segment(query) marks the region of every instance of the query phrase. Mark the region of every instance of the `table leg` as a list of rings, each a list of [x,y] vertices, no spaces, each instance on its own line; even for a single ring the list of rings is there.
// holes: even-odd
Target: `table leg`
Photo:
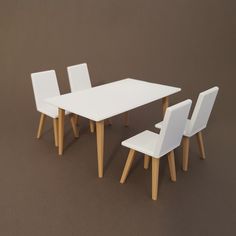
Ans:
[[[165,96],[162,100],[162,104],[163,116],[164,118],[165,112],[166,110],[169,105],[169,97],[167,96],[166,98]]]
[[[97,143],[97,150],[98,166],[98,177],[101,178],[103,177],[103,166],[104,150],[104,121],[98,121],[100,122],[96,122],[96,127]]]
[[[58,134],[59,143],[58,141],[59,151],[59,155],[62,155],[63,151],[64,134],[64,124],[65,110],[59,108],[59,119],[58,117],[59,121]]]

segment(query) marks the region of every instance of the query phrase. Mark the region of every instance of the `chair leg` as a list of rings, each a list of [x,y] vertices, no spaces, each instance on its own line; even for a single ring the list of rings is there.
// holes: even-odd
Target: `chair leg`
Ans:
[[[174,152],[172,149],[172,151],[168,153],[168,158],[169,168],[171,180],[174,182],[176,182],[176,172],[175,163]]]
[[[58,154],[61,155],[63,154],[64,138],[64,125],[65,111],[64,109],[58,108],[58,147],[59,145],[58,150]]]
[[[46,117],[45,114],[41,113],[40,118],[39,125],[37,133],[37,138],[39,139],[41,136],[44,124],[45,118]]]
[[[169,103],[169,97],[165,97],[162,99],[162,103],[163,117],[164,117],[167,107],[168,109]]]
[[[185,172],[186,171],[188,170],[188,166],[189,152],[189,147],[190,139],[187,137],[183,137],[183,155],[182,168]]]
[[[53,121],[54,134],[55,146],[58,147],[58,118],[54,118]]]
[[[79,116],[78,115],[74,115],[75,118],[74,118],[76,126],[79,124]]]
[[[94,129],[95,125],[94,127],[94,122],[91,120],[89,120],[90,130],[91,133],[94,133],[94,131],[95,127]]]
[[[144,169],[146,169],[147,170],[149,166],[150,158],[148,155],[145,155],[144,158]]]
[[[75,138],[78,138],[79,137],[79,133],[76,125],[76,119],[75,115],[72,115],[70,118],[71,123],[74,135]]]
[[[203,141],[202,132],[201,131],[197,133],[197,138],[199,147],[201,154],[201,159],[205,159],[206,158],[204,145]]]
[[[122,185],[125,181],[127,177],[133,161],[134,160],[135,150],[131,149],[130,149],[126,163],[123,171],[122,176],[120,180],[120,182]]]
[[[98,168],[98,177],[101,178],[103,177],[103,168],[104,152],[104,120],[102,121],[96,122],[96,128],[97,144],[97,152]]]
[[[158,192],[158,185],[159,169],[159,159],[155,158],[152,157],[152,198],[153,200],[157,200]]]

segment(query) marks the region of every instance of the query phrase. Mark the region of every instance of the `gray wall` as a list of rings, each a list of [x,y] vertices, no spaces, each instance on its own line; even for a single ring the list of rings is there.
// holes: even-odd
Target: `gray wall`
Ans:
[[[195,99],[200,91],[215,85],[220,86],[220,92],[214,113],[223,118],[233,119],[227,105],[235,99],[233,83],[235,79],[235,18],[235,1],[217,0],[144,0],[128,0],[124,1],[106,0],[88,0],[84,1],[72,0],[42,0],[6,1],[2,0],[0,8],[0,81],[1,85],[0,90],[3,99],[0,100],[2,110],[9,112],[8,108],[11,104],[17,111],[34,112],[34,103],[30,77],[30,73],[42,70],[52,69],[56,70],[62,93],[69,90],[66,66],[87,61],[89,68],[93,85],[129,77],[182,87],[182,93],[173,98],[172,103],[187,98]]]

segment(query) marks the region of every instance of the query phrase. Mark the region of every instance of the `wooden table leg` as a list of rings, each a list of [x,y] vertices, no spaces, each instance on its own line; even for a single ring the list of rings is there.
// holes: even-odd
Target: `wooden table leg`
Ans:
[[[58,137],[59,155],[62,155],[63,151],[64,135],[64,124],[65,110],[59,108],[59,111],[58,124],[59,122],[58,127],[59,125],[58,130]]]
[[[104,150],[104,121],[98,121],[100,122],[96,122],[96,127],[97,143],[97,150],[98,166],[98,177],[101,178],[103,177],[103,166]]]
[[[168,109],[169,103],[169,97],[167,96],[168,97],[164,97],[162,100],[162,105],[163,113],[163,117],[164,117],[167,107]]]

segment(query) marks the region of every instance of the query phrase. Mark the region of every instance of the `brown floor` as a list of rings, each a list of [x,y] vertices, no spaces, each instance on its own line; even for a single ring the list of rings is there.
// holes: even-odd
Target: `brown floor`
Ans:
[[[236,75],[235,18],[235,1],[207,0],[194,1],[138,0],[116,1],[105,0],[99,1],[67,1],[63,0],[39,1],[11,1],[3,0],[0,4],[0,105],[1,109],[0,126],[0,236],[127,235],[187,235],[236,235],[236,200],[235,115],[235,81]],[[97,178],[96,142],[95,135],[89,133],[87,120],[82,119],[81,137],[74,141],[68,121],[66,126],[65,153],[60,160],[53,145],[52,121],[48,119],[44,134],[40,141],[35,138],[39,115],[35,110],[30,76],[31,72],[50,69],[56,69],[61,92],[68,92],[68,79],[66,75],[66,66],[87,61],[93,85],[129,77],[181,87],[182,92],[170,98],[172,104],[190,97],[195,102],[199,92],[215,85],[221,88],[207,129],[204,133],[207,157],[205,161],[200,160],[196,140],[192,138],[190,156],[190,170],[186,173],[180,170],[181,158],[181,149],[176,150],[177,183],[172,183],[169,178],[166,158],[161,159],[159,199],[155,202],[151,200],[151,181],[150,170],[144,171],[141,155],[138,156],[125,185],[118,184],[127,155],[128,150],[120,145],[121,141],[145,129],[156,130],[152,127],[161,117],[161,106],[159,101],[132,111],[130,127],[124,128],[122,116],[113,117],[113,125],[105,128],[105,171],[103,180]]]

